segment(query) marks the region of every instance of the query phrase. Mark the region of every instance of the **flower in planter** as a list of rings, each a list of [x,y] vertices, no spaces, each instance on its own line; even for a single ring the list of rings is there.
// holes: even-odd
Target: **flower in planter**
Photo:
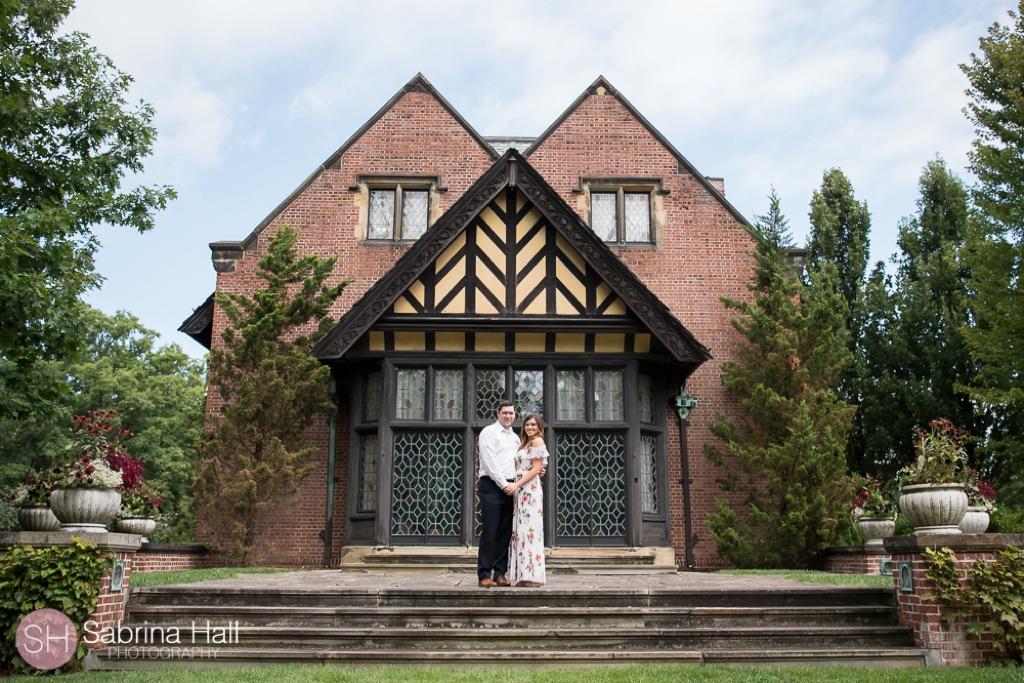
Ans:
[[[901,488],[907,486],[921,484],[941,484],[964,483],[967,475],[966,464],[967,454],[963,444],[969,438],[968,434],[957,429],[950,420],[942,418],[932,421],[928,432],[918,427],[915,448],[918,455],[916,460],[897,472],[897,480]]]
[[[27,477],[25,482],[14,489],[11,495],[12,504],[17,507],[42,504],[48,504],[50,495],[53,488],[53,481],[40,475],[33,473]]]
[[[50,473],[54,482],[54,488],[62,489],[77,488],[98,488],[115,489],[121,486],[123,481],[122,474],[110,466],[108,458],[127,455],[122,439],[132,435],[130,431],[122,428],[115,429],[111,423],[117,413],[93,410],[84,415],[77,415],[72,418],[72,441],[52,463]]]
[[[122,501],[119,518],[133,517],[156,518],[160,515],[160,509],[163,505],[162,492],[162,482],[156,481],[152,482],[140,482],[136,488],[122,492]]]
[[[896,515],[895,507],[888,492],[880,481],[869,475],[865,479],[863,485],[854,501],[852,513],[855,519],[859,519],[863,517],[885,519],[894,519]]]
[[[984,507],[987,512],[992,513],[997,509],[994,504],[997,494],[996,490],[992,486],[990,480],[981,480],[979,471],[970,468],[967,475],[965,486],[969,501],[969,506],[974,507]]]

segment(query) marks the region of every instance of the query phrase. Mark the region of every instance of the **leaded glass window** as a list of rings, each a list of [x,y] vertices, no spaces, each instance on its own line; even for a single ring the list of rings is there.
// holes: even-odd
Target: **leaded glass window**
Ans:
[[[504,370],[476,370],[476,415],[478,419],[495,418],[496,411],[500,402],[506,398],[506,378]]]
[[[360,458],[358,504],[358,512],[374,512],[376,508],[376,487],[378,455],[379,457],[378,434],[363,435],[360,439]]]
[[[434,393],[433,414],[434,420],[461,420],[463,416],[463,397],[464,391],[463,370],[434,370]]]
[[[584,370],[566,370],[556,372],[556,396],[557,420],[563,420],[582,421],[586,419],[586,397],[585,392],[586,374]]]
[[[394,239],[395,206],[395,190],[371,190],[370,194],[367,239]]]
[[[623,434],[562,434],[557,437],[557,477],[558,487],[556,508],[557,534],[562,538],[624,537],[626,525],[626,501],[624,439]]]
[[[396,405],[395,418],[400,419],[424,420],[426,371],[422,369],[399,369],[396,373]]]
[[[520,371],[516,370],[515,375],[515,380],[513,401],[515,405],[518,417],[531,413],[543,414],[544,374],[543,370],[528,370]]]
[[[616,193],[595,193],[591,193],[591,226],[595,234],[604,241],[617,241],[617,226]]]
[[[624,417],[623,374],[622,370],[594,370],[594,379],[595,421],[622,421]]]
[[[366,378],[364,402],[363,407],[363,422],[371,422],[379,420],[380,416],[382,385],[382,373],[378,371],[367,374]]]
[[[402,202],[402,239],[417,239],[426,231],[428,219],[428,207],[429,193],[425,191],[404,190]]]
[[[639,417],[641,422],[651,424],[655,422],[654,399],[652,385],[652,377],[647,374],[639,373],[638,378],[639,408]]]
[[[642,435],[640,441],[640,484],[642,513],[658,513],[657,478],[657,438],[649,435]]]
[[[392,493],[392,535],[397,536],[457,536],[461,533],[463,451],[462,434],[437,432],[397,432],[394,441],[394,479]]]
[[[646,193],[624,193],[624,202],[625,240],[629,242],[651,242],[650,221],[650,195]]]

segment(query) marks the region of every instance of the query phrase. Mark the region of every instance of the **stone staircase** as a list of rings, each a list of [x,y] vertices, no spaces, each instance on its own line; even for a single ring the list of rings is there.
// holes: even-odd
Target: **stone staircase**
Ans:
[[[427,573],[465,573],[472,574],[476,572],[477,551],[475,547],[457,547],[405,546],[389,547],[347,546],[340,560],[339,569],[352,572]],[[675,555],[673,548],[583,548],[562,547],[546,549],[546,566],[548,574],[671,574],[677,571]]]
[[[437,589],[417,578],[407,587],[293,589],[202,584],[131,589],[125,626],[133,629],[135,641],[97,649],[86,660],[87,669],[133,669],[183,666],[196,668],[281,664],[392,666],[591,666],[635,663],[654,664],[831,665],[887,667],[924,666],[927,651],[913,647],[910,630],[897,625],[892,589],[794,587],[781,590],[687,590],[683,588],[552,587],[537,589],[478,589],[472,576],[457,588]],[[571,577],[559,583],[573,586]]]

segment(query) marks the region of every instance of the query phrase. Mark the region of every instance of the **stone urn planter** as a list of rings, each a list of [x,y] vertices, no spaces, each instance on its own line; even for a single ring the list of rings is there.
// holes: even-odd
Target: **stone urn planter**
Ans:
[[[877,547],[881,547],[883,543],[883,539],[892,537],[895,533],[895,520],[891,518],[884,518],[862,517],[858,519],[858,527],[861,533],[866,539],[865,546]]]
[[[914,534],[957,534],[962,533],[958,526],[967,510],[968,498],[962,484],[918,484],[906,486],[901,489],[900,509],[914,528]]]
[[[46,504],[36,504],[32,505],[26,505],[19,508],[18,517],[21,528],[25,531],[39,531],[46,532],[59,530],[61,526],[61,522],[55,517],[50,507]]]
[[[985,533],[990,523],[990,514],[984,506],[969,506],[963,518],[958,526],[962,533],[969,534],[980,534]]]
[[[50,506],[54,514],[61,523],[61,531],[83,533],[105,533],[107,524],[115,517],[120,508],[121,496],[116,489],[75,488],[73,489],[56,489],[51,493]]]
[[[122,518],[117,521],[117,530],[122,533],[134,534],[146,537],[153,533],[156,527],[156,520],[151,518],[130,516]]]

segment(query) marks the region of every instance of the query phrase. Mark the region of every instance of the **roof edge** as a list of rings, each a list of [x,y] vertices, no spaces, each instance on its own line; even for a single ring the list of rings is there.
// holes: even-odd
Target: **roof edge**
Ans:
[[[587,98],[596,93],[598,88],[603,88],[617,99],[637,120],[644,127],[676,158],[678,163],[689,173],[742,224],[748,226],[752,225],[746,217],[728,201],[694,165],[685,158],[663,134],[656,128],[602,75],[597,78],[536,140],[523,154],[527,158],[543,144],[551,134],[566,121]]]

